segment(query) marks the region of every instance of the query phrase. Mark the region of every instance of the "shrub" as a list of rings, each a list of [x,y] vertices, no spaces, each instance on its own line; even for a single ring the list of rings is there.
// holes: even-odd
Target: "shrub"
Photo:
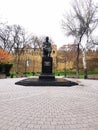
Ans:
[[[9,73],[11,68],[12,68],[13,64],[10,63],[12,59],[12,56],[6,51],[0,48],[0,73],[3,73],[7,75],[5,76],[9,76],[11,74]]]
[[[14,64],[4,64],[4,74],[5,72],[6,76],[9,76],[10,75],[10,71],[13,65]]]
[[[6,64],[7,63],[11,62],[12,58],[12,56],[6,51],[2,49],[0,49],[0,63]]]
[[[0,66],[0,73],[3,73],[7,75],[5,76],[9,76],[10,75],[10,71],[13,65],[14,64],[8,64],[10,63],[6,64],[8,63],[5,64],[1,63]]]

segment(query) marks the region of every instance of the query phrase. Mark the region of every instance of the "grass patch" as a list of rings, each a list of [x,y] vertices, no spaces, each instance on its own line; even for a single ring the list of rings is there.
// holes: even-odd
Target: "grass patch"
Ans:
[[[87,71],[88,75],[93,75],[98,74],[98,72],[96,71],[88,71],[88,73]]]

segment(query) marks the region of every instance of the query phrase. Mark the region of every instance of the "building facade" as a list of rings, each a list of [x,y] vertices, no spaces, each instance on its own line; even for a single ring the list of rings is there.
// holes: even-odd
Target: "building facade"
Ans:
[[[35,49],[29,46],[26,46],[23,50],[21,49],[15,49],[15,53],[13,55],[14,59],[13,57],[14,66],[12,70],[12,71],[19,72],[41,72],[42,63],[42,59],[43,53],[41,49],[37,48]],[[52,51],[51,55],[53,58],[53,71],[55,71],[57,63],[56,64],[57,54],[57,46],[53,44],[52,47]]]

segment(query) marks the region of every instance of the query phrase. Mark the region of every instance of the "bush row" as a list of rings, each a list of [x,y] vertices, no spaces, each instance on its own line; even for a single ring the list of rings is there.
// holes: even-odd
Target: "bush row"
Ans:
[[[10,75],[12,77],[24,77],[27,76],[25,77],[32,76],[36,76],[40,74],[41,73],[35,72],[11,72]]]

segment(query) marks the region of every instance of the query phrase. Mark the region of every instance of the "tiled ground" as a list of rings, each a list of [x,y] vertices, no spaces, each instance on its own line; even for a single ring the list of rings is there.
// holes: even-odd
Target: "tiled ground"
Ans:
[[[16,79],[0,79],[0,130],[98,130],[98,80],[84,80],[70,79],[74,81],[76,81],[75,80],[79,82],[79,86],[67,87],[30,87],[15,85],[15,82],[21,80],[18,78]]]

